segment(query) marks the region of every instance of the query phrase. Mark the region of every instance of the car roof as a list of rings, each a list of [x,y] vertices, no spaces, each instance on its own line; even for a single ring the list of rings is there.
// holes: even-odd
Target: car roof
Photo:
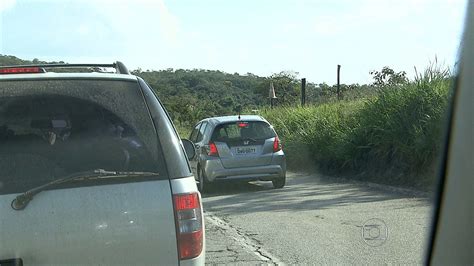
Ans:
[[[62,73],[49,72],[45,73],[41,73],[21,74],[4,74],[0,75],[0,80],[17,80],[40,79],[104,79],[119,80],[123,80],[136,81],[137,77],[133,75],[126,74],[108,73],[100,73],[96,72],[86,73]]]
[[[202,120],[203,121],[208,121],[214,124],[219,124],[231,122],[236,122],[240,120],[244,121],[256,121],[267,122],[264,118],[258,115],[240,115],[240,119],[238,115],[232,115],[230,116],[225,116],[213,117]]]

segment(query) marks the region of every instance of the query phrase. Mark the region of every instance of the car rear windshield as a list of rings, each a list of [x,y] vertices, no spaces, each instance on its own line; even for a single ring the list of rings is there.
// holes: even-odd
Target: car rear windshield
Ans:
[[[158,159],[158,142],[154,127],[137,82],[120,80],[25,80],[21,81],[0,81],[0,194],[21,192],[72,173],[94,169],[100,169],[122,171],[138,171],[157,172],[164,175]],[[72,186],[88,185],[83,182]],[[130,182],[124,178],[117,182]]]
[[[211,140],[216,141],[220,141],[224,142],[229,141],[234,141],[250,139],[257,140],[263,140],[275,137],[276,135],[274,130],[272,126],[265,122],[261,121],[237,121],[218,125],[214,130]]]

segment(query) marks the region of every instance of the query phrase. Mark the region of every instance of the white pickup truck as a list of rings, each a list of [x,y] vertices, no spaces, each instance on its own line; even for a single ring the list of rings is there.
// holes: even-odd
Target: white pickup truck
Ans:
[[[142,79],[130,74],[121,62],[108,65],[47,65],[0,67],[0,265],[115,265],[119,264],[134,265],[199,265],[204,264],[205,240],[201,199],[186,156],[194,157],[194,148],[191,142],[180,139],[166,111],[152,90]],[[85,70],[104,70],[114,67],[118,73],[81,73]]]

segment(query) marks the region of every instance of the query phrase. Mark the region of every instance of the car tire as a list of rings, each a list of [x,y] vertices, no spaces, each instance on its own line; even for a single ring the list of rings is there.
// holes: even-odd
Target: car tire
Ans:
[[[198,190],[202,193],[204,193],[208,191],[209,189],[209,182],[206,180],[204,170],[202,169],[201,168],[198,172],[198,182],[199,180],[198,186]]]
[[[276,189],[280,189],[284,187],[286,183],[286,176],[284,176],[277,179],[273,180],[272,179],[273,187]]]

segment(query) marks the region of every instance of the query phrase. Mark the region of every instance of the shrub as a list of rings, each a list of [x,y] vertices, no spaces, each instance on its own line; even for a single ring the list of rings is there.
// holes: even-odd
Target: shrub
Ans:
[[[305,107],[265,109],[260,113],[273,124],[283,141],[288,160],[289,168],[298,169],[316,167],[327,173],[342,173],[363,174],[364,179],[371,176],[376,180],[389,183],[396,182],[406,184],[432,183],[434,177],[425,175],[434,164],[441,146],[446,113],[450,97],[451,80],[449,71],[432,65],[423,74],[419,74],[412,82],[379,88],[375,96],[361,100],[336,102]],[[399,179],[389,180],[395,176]]]

